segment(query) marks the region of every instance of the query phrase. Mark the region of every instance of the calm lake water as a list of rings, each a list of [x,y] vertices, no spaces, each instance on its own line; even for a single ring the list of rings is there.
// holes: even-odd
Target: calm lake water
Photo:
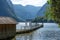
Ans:
[[[44,27],[37,30],[33,32],[25,34],[17,34],[13,40],[60,40],[60,28],[58,28],[58,24],[54,23],[44,23]],[[16,28],[17,29],[21,29],[19,28],[25,29],[22,27],[26,25],[23,23],[19,23]]]

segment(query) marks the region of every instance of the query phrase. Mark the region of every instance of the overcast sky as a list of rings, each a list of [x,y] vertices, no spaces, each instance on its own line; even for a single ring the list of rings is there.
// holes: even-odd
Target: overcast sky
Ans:
[[[40,6],[44,5],[47,1],[48,0],[11,0],[13,4],[20,4],[24,6],[28,5],[39,6]]]

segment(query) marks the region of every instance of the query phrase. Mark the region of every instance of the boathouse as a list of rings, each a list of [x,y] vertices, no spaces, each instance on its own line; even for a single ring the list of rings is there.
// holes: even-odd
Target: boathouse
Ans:
[[[13,18],[7,17],[0,17],[0,39],[4,39],[15,36],[16,32],[16,23],[17,23]]]

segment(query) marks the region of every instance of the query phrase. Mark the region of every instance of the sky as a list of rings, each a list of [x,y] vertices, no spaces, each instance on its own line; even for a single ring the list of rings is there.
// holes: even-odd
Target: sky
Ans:
[[[23,6],[29,5],[38,6],[42,6],[48,1],[46,0],[11,0],[13,4],[19,4]]]

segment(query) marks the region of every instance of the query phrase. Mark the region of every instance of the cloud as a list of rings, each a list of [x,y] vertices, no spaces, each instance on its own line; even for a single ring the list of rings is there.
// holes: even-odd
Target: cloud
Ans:
[[[20,4],[24,6],[29,5],[40,6],[44,5],[47,1],[48,0],[11,0],[13,4]]]

